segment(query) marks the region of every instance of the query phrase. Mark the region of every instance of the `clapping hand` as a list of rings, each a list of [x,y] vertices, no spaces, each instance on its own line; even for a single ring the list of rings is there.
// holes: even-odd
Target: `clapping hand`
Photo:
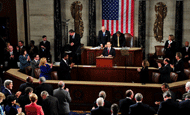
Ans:
[[[50,66],[51,69],[53,66],[53,62]]]
[[[136,71],[141,72],[141,69],[139,68],[136,69],[138,70]]]
[[[170,64],[170,67],[173,68],[174,68],[174,65]]]
[[[64,89],[68,92],[69,92],[69,89],[68,88]]]

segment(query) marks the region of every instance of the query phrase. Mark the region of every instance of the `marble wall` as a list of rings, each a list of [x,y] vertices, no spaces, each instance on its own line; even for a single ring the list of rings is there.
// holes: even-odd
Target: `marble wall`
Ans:
[[[28,3],[28,27],[29,41],[32,40],[36,41],[35,42],[35,45],[39,46],[39,42],[42,41],[42,36],[45,35],[47,36],[47,40],[50,41],[51,48],[50,51],[53,59],[54,61],[54,0],[29,0]]]
[[[66,19],[66,20],[70,19],[68,26],[68,30],[73,29],[74,29],[74,20],[71,14],[71,12],[70,8],[72,3],[76,1],[80,1],[83,7],[82,12],[82,17],[84,29],[83,37],[81,39],[81,43],[85,45],[87,45],[87,40],[89,33],[89,3],[88,1],[90,0],[60,0],[61,2],[61,9],[62,17],[61,15],[62,20]]]

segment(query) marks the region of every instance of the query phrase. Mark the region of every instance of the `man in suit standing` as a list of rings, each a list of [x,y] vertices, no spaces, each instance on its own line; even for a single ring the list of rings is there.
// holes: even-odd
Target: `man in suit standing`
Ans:
[[[107,108],[104,107],[104,99],[101,97],[99,97],[96,101],[96,103],[98,107],[94,109],[91,110],[91,115],[111,115],[111,110]]]
[[[60,88],[55,89],[53,92],[53,96],[57,98],[59,102],[59,115],[69,115],[70,111],[69,103],[71,102],[71,97],[70,96],[69,89],[68,88],[64,89],[65,87],[65,85],[63,81],[59,81],[58,83],[58,87]]]
[[[152,115],[156,114],[156,112],[153,108],[146,104],[142,103],[143,97],[144,96],[140,93],[137,93],[135,96],[136,104],[131,105],[129,108],[129,115]]]
[[[125,47],[126,41],[124,35],[124,34],[119,31],[117,31],[114,35],[113,33],[113,37],[112,41],[113,47]]]
[[[184,73],[184,63],[182,59],[182,54],[179,52],[177,52],[175,58],[176,56],[176,58],[177,61],[175,65],[170,65],[174,72],[178,74],[178,81],[184,80],[185,79],[184,76],[185,78]]]
[[[18,102],[22,108],[22,109],[25,114],[25,105],[30,104],[29,95],[31,95],[33,92],[33,88],[31,87],[27,87],[25,90],[25,94],[21,95],[18,99]]]
[[[128,115],[129,111],[129,106],[134,104],[136,103],[132,101],[134,94],[132,90],[127,90],[125,94],[126,96],[126,98],[125,99],[121,99],[119,102],[119,104],[121,115]]]
[[[160,83],[170,83],[171,82],[170,75],[171,70],[169,62],[169,59],[167,58],[165,58],[163,62],[164,63],[164,67],[162,67],[161,63],[158,63],[159,71],[161,75],[160,78]]]
[[[21,84],[18,90],[18,93],[20,90],[21,93],[19,94],[25,94],[25,89],[28,87],[32,87],[34,91],[35,88],[33,84],[33,77],[29,76],[26,78],[26,83]]]
[[[168,91],[166,91],[163,95],[164,101],[160,103],[160,105],[158,111],[158,115],[177,115],[178,113],[179,108],[177,107],[179,107],[178,103],[172,100],[171,97],[171,93]]]
[[[99,32],[98,37],[99,43],[102,49],[105,45],[106,45],[106,43],[110,41],[110,32],[107,30],[106,29],[103,25],[101,29]]]
[[[43,98],[42,107],[44,111],[44,114],[47,115],[59,115],[59,103],[57,98],[50,95],[49,94],[47,91],[42,91],[41,94],[42,100]]]
[[[71,80],[70,73],[70,71],[74,65],[74,63],[71,63],[70,67],[69,64],[67,60],[68,60],[68,54],[64,54],[62,55],[63,57],[60,63],[60,68],[59,69],[58,76],[60,80]]]
[[[106,92],[104,91],[100,91],[99,93],[99,97],[102,97],[104,100],[104,107],[110,109],[111,105],[112,104],[108,101],[104,99],[106,99]],[[96,100],[93,105],[93,108],[97,108],[98,107],[96,103]]]
[[[185,114],[189,115],[190,113],[189,109],[190,111],[190,94],[188,94],[187,96],[186,94],[185,100],[180,102],[179,103],[179,114],[183,115],[187,115]]]
[[[5,55],[6,59],[4,60],[8,61],[8,68],[17,68],[18,66],[17,65],[18,57],[17,53],[13,50],[13,46],[9,46],[9,50],[10,51],[6,52],[6,57]]]
[[[75,31],[71,29],[70,31],[69,29],[70,39],[70,43],[69,41],[70,45],[70,49],[72,52],[72,57],[74,61],[75,59],[77,54],[75,53],[78,53],[81,43],[80,42],[81,38],[79,34],[75,33]]]
[[[188,61],[190,58],[190,51],[189,42],[187,40],[185,43],[185,48],[184,46],[181,50],[181,52],[183,56],[183,60],[186,62],[188,62]]]
[[[44,83],[46,82],[46,81],[45,77],[40,77],[39,80],[39,86],[37,86],[35,91],[38,97],[39,97],[38,100],[38,104],[41,105],[42,103],[41,93],[42,91],[46,91],[51,95],[53,95],[53,88],[51,84]]]
[[[36,45],[35,47],[35,43],[34,40],[31,40],[30,43],[30,45],[28,49],[28,53],[31,59],[33,60],[35,56],[33,55],[38,54],[38,49]]]
[[[35,73],[34,72],[36,68],[39,68],[39,61],[40,63],[39,59],[39,55],[37,54],[35,54],[34,59],[34,60],[30,62],[30,64],[32,68],[31,76],[35,78],[36,78]]]
[[[19,41],[18,44],[17,48],[16,46],[18,55],[19,56],[24,48],[25,49],[27,48],[24,46],[24,42],[23,41]]]
[[[11,80],[5,80],[4,83],[4,87],[6,88],[2,90],[2,94],[3,92],[6,98],[8,95],[12,95],[12,92],[11,91],[13,87],[13,81]]]
[[[107,47],[105,48],[104,49],[102,53],[101,57],[106,56],[110,57],[114,57],[116,53],[115,54],[115,50],[112,46],[111,48],[111,42],[107,42]]]
[[[43,41],[40,42],[39,47],[40,58],[45,57],[47,58],[47,61],[50,56],[50,43],[51,42],[47,41],[47,36],[45,35],[42,36]]]

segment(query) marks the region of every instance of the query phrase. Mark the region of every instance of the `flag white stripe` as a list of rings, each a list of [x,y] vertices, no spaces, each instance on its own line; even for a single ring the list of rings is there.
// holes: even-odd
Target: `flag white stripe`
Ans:
[[[114,20],[113,28],[115,28],[113,30],[115,31],[112,33],[116,33],[116,20]]]
[[[129,6],[128,19],[128,33],[131,33],[131,24],[130,26],[131,22],[131,0],[129,0],[129,5],[127,6]]]
[[[119,13],[118,26],[118,30],[121,31],[121,0],[119,0]]]
[[[104,20],[104,26],[107,30],[107,20]]]
[[[111,34],[111,27],[112,29],[111,24],[111,20],[109,20],[109,30]]]
[[[126,19],[126,6],[127,8],[126,4],[126,0],[124,0],[124,10],[123,14],[124,12],[123,17],[123,33],[126,33],[126,22],[127,24]]]

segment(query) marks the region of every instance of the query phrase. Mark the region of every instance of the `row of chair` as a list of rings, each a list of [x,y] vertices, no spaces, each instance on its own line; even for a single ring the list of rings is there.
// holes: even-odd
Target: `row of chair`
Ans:
[[[51,74],[51,79],[54,80],[58,80],[58,75],[57,71],[52,71]],[[40,72],[40,68],[35,68],[34,72],[35,76],[35,78],[37,78],[38,79],[40,75],[41,71]],[[25,68],[25,71],[27,75],[31,75],[32,70],[31,66],[29,66]]]
[[[152,82],[155,83],[159,83],[160,75],[161,74],[157,72],[153,72],[152,75]],[[170,78],[172,82],[176,82],[178,78],[178,74],[174,72],[171,72],[170,74]],[[186,79],[190,79],[190,70],[188,69],[184,69],[184,72]]]

